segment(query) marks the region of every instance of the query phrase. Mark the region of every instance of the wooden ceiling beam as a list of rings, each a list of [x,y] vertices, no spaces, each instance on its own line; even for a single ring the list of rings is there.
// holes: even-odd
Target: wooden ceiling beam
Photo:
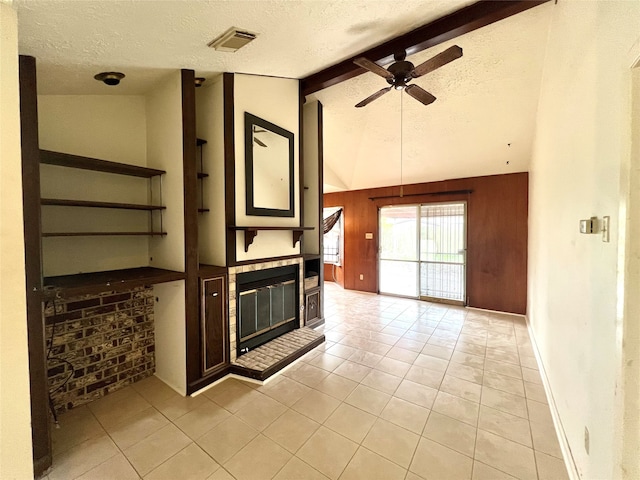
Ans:
[[[393,62],[393,54],[405,50],[410,55],[458,37],[467,33],[547,2],[551,0],[482,0],[478,2],[393,39],[325,69],[302,79],[302,95],[308,95],[366,72],[367,70],[354,64],[353,59],[363,56],[382,65]]]

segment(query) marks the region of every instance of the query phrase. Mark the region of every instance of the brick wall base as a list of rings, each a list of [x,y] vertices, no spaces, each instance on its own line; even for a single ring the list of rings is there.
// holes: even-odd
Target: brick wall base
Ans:
[[[85,404],[153,374],[155,370],[154,313],[153,289],[141,287],[127,292],[105,292],[95,295],[86,295],[45,302],[44,307],[49,387],[54,406],[57,413]]]

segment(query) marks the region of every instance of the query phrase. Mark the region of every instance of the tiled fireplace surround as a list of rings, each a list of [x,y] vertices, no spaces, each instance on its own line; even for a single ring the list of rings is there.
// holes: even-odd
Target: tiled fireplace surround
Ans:
[[[235,363],[237,358],[237,307],[237,283],[236,278],[238,274],[243,273],[280,267],[284,266],[299,265],[299,282],[298,286],[299,294],[299,305],[304,306],[302,283],[303,276],[303,263],[302,258],[290,259],[256,263],[254,264],[232,267],[229,268],[229,296],[228,300],[229,322],[229,333],[230,359],[231,363]],[[304,322],[304,316],[301,308],[299,315],[300,326],[302,327]]]

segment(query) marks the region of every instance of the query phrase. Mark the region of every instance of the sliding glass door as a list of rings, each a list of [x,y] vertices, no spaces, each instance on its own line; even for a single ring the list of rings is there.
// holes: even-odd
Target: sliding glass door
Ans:
[[[466,202],[455,203],[393,206],[381,208],[379,212],[379,289],[380,293],[391,294],[459,304],[464,304],[465,296],[466,226]]]
[[[460,304],[464,304],[465,297],[466,251],[466,203],[451,203],[449,204],[429,204],[420,206],[420,297],[427,300],[436,300]]]
[[[419,297],[419,206],[410,206],[384,207],[379,210],[379,289],[380,293],[414,297]]]

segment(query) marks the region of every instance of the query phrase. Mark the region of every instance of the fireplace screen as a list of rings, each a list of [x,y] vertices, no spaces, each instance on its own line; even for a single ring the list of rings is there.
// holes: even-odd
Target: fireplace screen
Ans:
[[[239,273],[237,277],[237,292],[236,300],[237,322],[237,354],[240,355],[294,329],[299,327],[299,312],[300,300],[299,265],[290,265]]]
[[[296,319],[296,299],[297,295],[295,279],[285,282],[240,292],[239,304],[240,342],[244,342],[254,337],[276,328],[286,323]]]

